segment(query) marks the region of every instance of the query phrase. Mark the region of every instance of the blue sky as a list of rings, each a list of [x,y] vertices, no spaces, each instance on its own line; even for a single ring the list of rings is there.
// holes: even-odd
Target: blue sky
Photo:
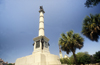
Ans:
[[[83,52],[87,51],[91,55],[100,50],[100,38],[98,42],[94,42],[90,40],[81,34],[82,27],[82,23],[86,15],[90,16],[89,15],[90,13],[95,14],[96,14],[100,13],[100,4],[92,8],[86,8],[84,4],[85,2],[85,0],[0,0],[0,58],[1,58],[6,62],[7,60],[10,64],[11,62],[13,63],[15,62],[17,58],[23,57],[29,55],[31,55],[33,51],[33,47],[32,45],[34,41],[33,42],[33,38],[37,37],[38,36],[39,24],[39,7],[42,6],[43,6],[45,12],[44,17],[44,18],[45,36],[49,38],[50,39],[49,44],[50,42],[50,46],[49,49],[51,54],[54,54],[59,56],[59,52],[58,41],[61,36],[59,35],[62,33],[66,33],[67,31],[74,30],[75,33],[79,33],[84,39],[84,47],[80,50],[77,49],[76,52]],[[72,54],[71,52],[70,54],[66,54],[70,57]],[[66,53],[66,52],[62,52],[64,56]]]

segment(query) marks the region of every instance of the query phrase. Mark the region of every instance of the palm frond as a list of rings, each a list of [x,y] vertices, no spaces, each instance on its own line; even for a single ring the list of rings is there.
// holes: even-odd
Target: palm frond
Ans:
[[[84,35],[88,38],[93,41],[98,41],[98,40],[100,33],[100,14],[92,15],[91,13],[89,18],[89,16],[86,16],[83,22],[83,24],[82,31],[81,31],[83,35]]]
[[[72,32],[74,31],[72,30],[68,32],[67,32],[66,36],[63,32],[61,35],[61,38],[59,39],[59,43],[61,46],[61,48],[64,52],[65,50],[67,54],[68,53],[72,51],[73,52],[75,52],[76,48],[81,49],[83,47],[83,43],[84,39],[77,33],[76,34]]]

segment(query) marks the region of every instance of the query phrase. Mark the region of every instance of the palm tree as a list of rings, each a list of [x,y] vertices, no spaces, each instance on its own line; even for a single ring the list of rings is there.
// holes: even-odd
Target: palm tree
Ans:
[[[100,14],[96,14],[95,16],[91,14],[90,13],[90,17],[88,16],[86,16],[83,22],[82,33],[84,35],[88,38],[93,41],[98,41],[100,34]]]
[[[91,7],[95,6],[100,3],[100,0],[86,0],[86,4],[85,2],[86,7]]]
[[[83,43],[84,39],[78,34],[74,34],[72,30],[68,32],[67,31],[67,35],[63,33],[61,34],[61,38],[59,40],[59,45],[60,45],[62,50],[66,52],[68,55],[70,51],[71,52],[73,53],[73,54],[76,65],[77,65],[77,61],[76,57],[75,52],[77,48],[80,49],[83,47]]]

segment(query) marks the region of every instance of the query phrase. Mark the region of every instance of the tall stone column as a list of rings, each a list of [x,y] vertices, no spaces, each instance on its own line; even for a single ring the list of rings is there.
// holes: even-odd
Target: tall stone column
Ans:
[[[44,34],[44,13],[45,13],[42,7],[41,5],[40,7],[40,11],[39,9],[40,16],[39,20],[40,18],[39,23],[39,36],[34,38],[33,37],[34,42],[33,46],[34,44],[34,50],[32,54],[33,55],[30,55],[23,57],[17,59],[15,63],[15,65],[59,65],[62,63],[59,61],[59,57],[57,55],[51,54],[50,55],[49,48],[48,42],[49,40]]]
[[[44,36],[44,13],[45,13],[41,5],[40,8],[40,12],[39,10],[40,15],[39,24],[39,36]]]

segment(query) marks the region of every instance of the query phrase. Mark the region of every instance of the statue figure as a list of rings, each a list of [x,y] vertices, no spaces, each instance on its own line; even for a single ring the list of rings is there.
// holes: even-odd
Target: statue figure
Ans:
[[[42,49],[43,51],[44,43],[44,39],[42,37],[41,41],[42,45]]]
[[[40,10],[43,9],[42,5],[41,7],[40,5]]]

